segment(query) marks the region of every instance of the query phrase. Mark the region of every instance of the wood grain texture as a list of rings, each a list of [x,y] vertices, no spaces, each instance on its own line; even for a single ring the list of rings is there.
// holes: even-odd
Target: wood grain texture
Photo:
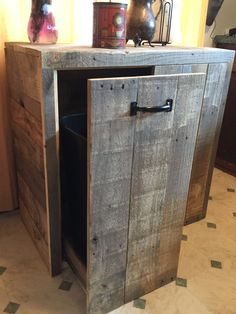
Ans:
[[[215,157],[216,136],[217,130],[220,126],[218,123],[219,115],[223,114],[222,100],[223,90],[225,85],[225,81],[227,68],[227,64],[223,63],[224,64],[209,65],[203,105],[201,115],[196,146],[193,164],[186,212],[185,223],[186,224],[196,221],[205,217],[207,207],[209,192],[209,183],[211,180]],[[226,84],[228,84],[227,80]]]
[[[32,115],[29,111],[14,100],[10,99],[11,121],[13,133],[14,149],[16,164],[18,187],[20,211],[22,219],[35,245],[39,251],[40,255],[49,269],[49,252],[48,243],[49,239],[47,214],[46,210],[47,206],[45,184],[43,148],[42,123]]]
[[[42,102],[42,119],[44,134],[43,132],[44,146],[44,170],[46,182],[45,181],[46,187],[47,207],[49,234],[49,245],[50,249],[49,254],[50,272],[53,277],[61,272],[61,260],[62,256],[61,241],[61,222],[60,199],[60,183],[59,160],[59,122],[57,94],[57,75],[56,71],[43,69],[41,78],[43,99]]]
[[[50,228],[50,223],[48,211],[47,186],[47,181],[48,175],[45,169],[46,165],[45,160],[45,144],[44,119],[42,119],[42,79],[41,58],[39,54],[30,54],[22,52],[18,52],[13,49],[6,49],[7,70],[9,85],[9,102],[11,113],[11,119],[14,141],[14,148],[16,160],[16,168],[18,180],[19,199],[22,218],[33,240],[49,270],[52,273],[51,269],[52,265],[51,261]]]
[[[29,216],[30,216],[41,237],[47,246],[48,246],[48,233],[47,220],[47,216],[46,209],[42,207],[35,197],[31,190],[31,187],[25,181],[22,175],[18,172],[17,174],[19,193],[20,203],[23,203],[28,212]],[[48,265],[48,260],[47,263]]]
[[[126,262],[127,240],[131,175],[133,148],[134,124],[134,118],[130,116],[130,103],[136,100],[138,83],[137,78],[117,79],[89,80],[88,107],[88,167],[89,171],[88,178],[88,261],[87,269],[88,313],[94,314],[105,313],[120,306],[124,303],[124,295]]]
[[[31,238],[40,254],[40,256],[43,260],[45,264],[48,268],[49,270],[48,257],[48,247],[43,238],[40,232],[28,210],[25,205],[21,199],[19,199],[20,207],[20,212],[22,220],[27,230],[31,237]]]
[[[212,157],[210,161],[209,170],[209,174],[207,179],[205,197],[204,201],[203,208],[205,212],[203,215],[205,216],[206,214],[208,199],[213,173],[214,166],[216,155],[218,144],[220,133],[222,123],[224,114],[227,97],[232,69],[233,63],[223,64],[226,68],[225,75],[222,79],[222,85],[223,83],[222,90],[222,94],[219,94],[219,98],[221,98],[221,100],[218,114],[217,125],[216,127],[214,140],[212,152]]]
[[[180,245],[181,233],[185,212],[190,175],[198,124],[202,102],[203,91],[205,82],[205,74],[188,74],[184,75],[177,75],[159,76],[139,79],[138,102],[140,106],[151,107],[164,104],[169,97],[174,100],[174,110],[168,113],[146,114],[137,115],[134,144],[134,157],[132,171],[132,180],[129,227],[127,270],[126,275],[125,303],[143,295],[172,280],[176,277]]]
[[[26,108],[35,118],[41,121],[41,87],[40,83],[41,73],[40,71],[41,67],[41,58],[38,56],[32,56],[27,54],[21,53],[16,53],[10,49],[6,49],[7,73],[9,83],[9,93],[10,97],[22,106]]]
[[[229,50],[210,48],[194,48],[167,46],[163,47],[141,47],[137,49],[133,47],[127,47],[123,50],[119,49],[115,50],[109,49],[98,49],[65,44],[49,45],[38,45],[7,43],[6,47],[14,51],[24,53],[30,54],[34,56],[42,56],[42,68],[57,69],[94,68],[103,67],[116,67],[154,65],[163,65],[174,64],[178,65],[187,64],[193,64],[231,62],[235,53]]]
[[[31,188],[34,193],[34,197],[36,198],[43,208],[46,208],[46,201],[44,177],[44,172],[42,168],[43,160],[43,149],[42,128],[42,124],[36,119],[24,108],[13,100],[11,100],[10,103],[12,128],[14,137],[16,159],[17,167],[17,171],[21,173]]]

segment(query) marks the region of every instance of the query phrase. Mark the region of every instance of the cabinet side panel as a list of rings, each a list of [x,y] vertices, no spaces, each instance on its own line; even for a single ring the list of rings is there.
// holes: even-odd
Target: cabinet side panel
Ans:
[[[133,152],[134,118],[130,116],[130,103],[137,100],[137,79],[120,79],[89,80],[88,109],[88,167],[89,171],[88,178],[88,248],[87,283],[88,294],[87,305],[89,314],[101,314],[106,313],[124,304],[124,293],[126,264],[127,240],[129,213],[131,175]]]
[[[137,116],[134,146],[134,159],[132,173],[132,178],[129,237],[125,297],[126,302],[133,300],[173,280],[176,276],[183,223],[194,148],[205,80],[205,74],[198,75],[181,75],[159,76],[152,78],[140,79],[138,98],[139,106],[151,107],[163,105],[169,97],[173,100],[174,107],[172,112],[149,114],[141,113]]]
[[[43,149],[44,151],[43,129],[41,111],[41,61],[39,55],[31,55],[14,51],[14,49],[6,49],[7,70],[9,90],[9,104],[11,115],[11,123],[13,136],[14,150],[16,161],[16,167],[18,186],[18,193],[21,216],[24,223],[33,241],[46,265],[49,269],[49,250],[48,245],[49,241],[46,197],[45,176],[44,168],[45,164]]]
[[[228,64],[209,64],[206,86],[200,120],[195,151],[190,184],[187,207],[186,210],[185,224],[186,224],[205,218],[209,191],[215,157],[215,152],[218,140],[218,134],[221,126],[221,122],[224,110],[225,96],[223,101],[222,97],[225,88],[227,90],[229,80],[226,79],[226,75]]]

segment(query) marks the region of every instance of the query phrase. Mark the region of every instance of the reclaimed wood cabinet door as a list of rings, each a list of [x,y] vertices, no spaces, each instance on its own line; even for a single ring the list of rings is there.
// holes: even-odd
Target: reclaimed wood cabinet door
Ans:
[[[184,221],[188,189],[205,83],[205,73],[192,74],[158,75],[145,77],[92,79],[88,81],[88,247],[87,276],[87,301],[88,313],[106,313],[171,281],[176,277],[178,262],[182,229]],[[150,108],[163,106],[170,98],[173,102],[173,109],[168,112],[139,112],[135,115],[131,115],[131,103],[141,107]]]

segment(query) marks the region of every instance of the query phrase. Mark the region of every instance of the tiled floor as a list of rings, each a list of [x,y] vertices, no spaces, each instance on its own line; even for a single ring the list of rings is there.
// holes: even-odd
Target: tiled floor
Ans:
[[[211,197],[209,201],[207,218],[197,223],[184,227],[178,275],[178,280],[112,312],[112,314],[217,314],[236,314],[236,186],[236,178],[215,169],[211,193]],[[11,214],[10,216],[0,215],[0,313],[35,314],[86,314],[81,306],[83,294],[74,275],[65,263],[62,274],[54,279],[50,278],[19,218],[18,214]]]

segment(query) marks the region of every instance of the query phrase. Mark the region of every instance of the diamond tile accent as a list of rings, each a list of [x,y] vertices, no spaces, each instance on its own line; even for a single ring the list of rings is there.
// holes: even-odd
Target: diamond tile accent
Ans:
[[[213,198],[214,197],[210,196],[209,195],[208,200],[213,200]]]
[[[188,236],[183,234],[182,235],[182,241],[187,241],[188,240]]]
[[[134,299],[133,306],[133,307],[141,309],[145,309],[146,305],[146,300],[142,299],[136,299],[135,301]]]
[[[216,228],[216,224],[214,223],[209,223],[208,221],[207,226],[209,228],[217,229]]]
[[[2,266],[0,266],[0,275],[1,275],[5,272],[7,268]]]
[[[222,269],[222,263],[219,261],[211,260],[211,267],[215,268]]]
[[[59,289],[66,291],[69,291],[70,290],[73,283],[72,282],[64,281],[63,281],[59,287]]]
[[[235,192],[235,189],[231,188],[227,188],[227,191],[230,192]]]
[[[4,310],[5,313],[14,314],[16,313],[20,306],[21,305],[13,302],[10,302]]]
[[[187,287],[187,279],[180,278],[176,278],[176,285],[179,286],[183,287]]]

